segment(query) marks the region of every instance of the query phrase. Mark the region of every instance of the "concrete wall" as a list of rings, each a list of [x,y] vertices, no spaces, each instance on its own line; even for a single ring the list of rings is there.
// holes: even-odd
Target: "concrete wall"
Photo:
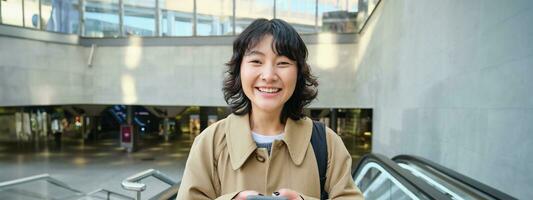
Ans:
[[[221,89],[224,72],[226,68],[224,64],[229,60],[232,51],[231,38],[221,37],[218,43],[216,37],[205,38],[214,41],[213,44],[201,44],[203,39],[191,38],[199,43],[181,39],[185,44],[167,45],[165,39],[157,38],[140,38],[118,39],[119,43],[125,41],[126,45],[113,45],[117,40],[97,40],[82,41],[83,45],[74,42],[60,43],[62,36],[54,33],[45,33],[33,31],[29,36],[38,34],[45,35],[35,39],[13,37],[13,33],[31,31],[20,28],[11,31],[11,36],[1,35],[4,27],[0,27],[0,106],[71,104],[125,104],[148,105],[183,105],[226,106]],[[337,35],[318,35],[308,47],[310,52],[309,61],[320,82],[318,101],[314,102],[313,107],[355,107],[353,99],[354,84],[347,84],[355,73],[353,56],[356,49],[356,37],[350,36],[354,41],[335,43]],[[105,45],[96,47],[93,55],[92,66],[87,66],[91,49],[89,41],[96,41]],[[46,34],[60,38],[48,43]],[[171,42],[176,39],[167,39]]]
[[[0,106],[19,105],[40,105],[82,103],[88,97],[86,81],[88,76],[88,70],[85,63],[86,63],[88,53],[85,48],[80,47],[76,45],[60,44],[30,40],[12,38],[0,36]]]
[[[533,192],[530,188],[533,182],[533,96],[530,89],[533,83],[533,1],[523,0],[506,1],[494,0],[474,0],[470,1],[450,0],[442,1],[408,0],[383,0],[360,36],[355,56],[357,73],[350,82],[356,86],[354,100],[357,105],[374,107],[374,126],[373,151],[391,156],[402,154],[413,154],[423,156],[510,194],[520,199],[533,199]]]

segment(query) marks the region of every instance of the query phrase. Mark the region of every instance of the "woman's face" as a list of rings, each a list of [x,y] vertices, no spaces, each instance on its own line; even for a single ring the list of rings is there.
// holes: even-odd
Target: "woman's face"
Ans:
[[[272,48],[273,37],[270,35],[265,35],[261,41],[254,47],[248,50],[245,54],[242,61],[240,71],[242,87],[245,95],[252,101],[252,111],[261,111],[275,113],[280,113],[284,105],[292,95],[295,89],[297,78],[297,63],[284,56],[277,55]]]

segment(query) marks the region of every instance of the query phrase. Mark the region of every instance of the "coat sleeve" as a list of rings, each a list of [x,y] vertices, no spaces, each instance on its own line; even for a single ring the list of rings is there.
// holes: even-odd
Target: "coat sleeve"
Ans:
[[[356,187],[351,174],[351,169],[352,161],[351,157],[344,144],[342,140],[335,132],[328,128],[327,130],[328,152],[328,166],[326,176],[325,190],[329,192],[329,199],[350,199],[363,200],[364,198],[360,190]]]
[[[217,195],[217,191],[220,191],[220,184],[214,163],[215,162],[214,155],[214,131],[212,127],[207,129],[195,138],[188,157],[180,187],[177,196],[177,200],[189,200],[193,199],[195,200],[218,199],[222,200],[225,199],[232,199],[238,192],[228,194],[224,194],[220,196]]]

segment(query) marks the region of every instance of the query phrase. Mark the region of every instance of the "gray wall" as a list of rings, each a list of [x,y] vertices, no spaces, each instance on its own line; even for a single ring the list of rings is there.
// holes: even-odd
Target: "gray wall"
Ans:
[[[0,36],[0,106],[19,105],[43,105],[58,104],[81,103],[87,98],[87,91],[86,82],[88,69],[85,66],[87,54],[86,49],[75,45],[61,44],[3,37]]]
[[[355,104],[374,107],[374,126],[373,151],[391,156],[402,154],[413,154],[425,157],[472,177],[521,199],[533,199],[533,173],[533,97],[529,89],[533,84],[533,1],[472,0],[468,1],[383,0],[360,36],[355,58],[357,71],[351,82],[355,87]]]
[[[233,38],[223,37],[189,38],[138,38],[134,37],[127,39],[83,39],[79,42],[72,36],[42,32],[0,25],[0,106],[72,104],[124,104],[147,105],[183,105],[226,106],[221,89],[223,74],[226,69],[224,63],[228,61],[231,55]],[[356,35],[326,35],[308,36],[309,61],[320,82],[318,101],[313,102],[313,107],[355,107],[353,99],[354,84],[347,84],[355,73],[353,56],[356,49]],[[92,42],[97,43],[91,67],[88,66]]]

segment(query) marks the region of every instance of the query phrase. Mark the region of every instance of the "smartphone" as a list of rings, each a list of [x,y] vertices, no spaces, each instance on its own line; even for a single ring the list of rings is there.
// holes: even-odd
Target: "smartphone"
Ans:
[[[269,196],[249,195],[251,196],[247,196],[246,200],[289,200],[285,197]]]

